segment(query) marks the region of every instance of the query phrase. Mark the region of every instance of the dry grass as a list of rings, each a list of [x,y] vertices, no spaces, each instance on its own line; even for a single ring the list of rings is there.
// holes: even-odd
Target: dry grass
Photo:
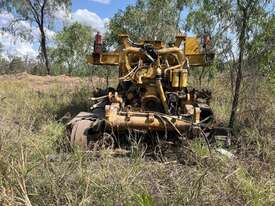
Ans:
[[[68,87],[61,83],[42,91],[35,89],[21,78],[20,82],[12,80],[0,82],[0,201],[0,205],[142,205],[146,206],[151,205],[275,205],[275,171],[274,138],[271,131],[268,127],[273,124],[272,110],[260,108],[265,118],[261,117],[261,121],[248,121],[249,117],[241,116],[240,120],[238,146],[231,147],[231,152],[235,153],[235,159],[230,159],[221,155],[213,149],[211,154],[203,141],[197,140],[190,142],[189,149],[193,152],[185,153],[186,165],[178,162],[163,162],[149,160],[139,153],[126,157],[113,157],[108,149],[100,151],[100,156],[90,153],[86,153],[76,150],[72,153],[61,152],[60,146],[64,140],[64,125],[55,121],[69,111],[87,110],[89,106],[87,99],[91,92],[88,84],[82,83],[77,87]],[[213,104],[218,120],[223,121],[227,119],[230,105],[230,99],[226,94],[230,93],[223,81],[212,81],[210,86],[214,91],[215,98]],[[262,106],[258,102],[254,105],[252,100],[253,111],[247,114],[254,115],[254,109]]]

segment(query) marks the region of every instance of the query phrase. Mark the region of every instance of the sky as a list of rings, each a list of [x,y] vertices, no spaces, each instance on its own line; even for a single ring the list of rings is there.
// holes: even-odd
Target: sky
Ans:
[[[58,21],[59,22],[64,22],[69,23],[78,22],[84,25],[90,26],[103,33],[106,30],[105,25],[114,14],[119,10],[124,10],[128,5],[135,4],[136,0],[72,0],[72,12],[70,16],[66,15],[62,9],[58,10],[55,15]],[[20,37],[14,35],[8,32],[0,32],[0,41],[3,46],[3,56],[8,59],[12,56],[18,56],[24,58],[35,58],[38,54],[39,44],[37,40],[39,36],[39,32],[36,26],[32,25],[28,22],[20,21],[16,26],[19,28],[23,28],[23,30],[31,32],[32,39],[36,39],[36,41],[27,41]],[[0,15],[0,28],[7,26],[14,17],[11,13],[6,12],[2,12]],[[54,30],[46,29],[46,35],[50,43],[53,40],[54,36],[61,26],[56,27]],[[61,25],[61,23],[57,24]]]

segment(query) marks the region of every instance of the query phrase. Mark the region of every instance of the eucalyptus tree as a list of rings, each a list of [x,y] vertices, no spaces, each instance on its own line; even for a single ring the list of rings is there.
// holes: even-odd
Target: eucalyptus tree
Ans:
[[[48,74],[50,74],[50,68],[48,55],[47,48],[47,41],[45,28],[50,26],[56,18],[56,12],[60,9],[69,10],[71,4],[71,0],[22,0],[18,1],[12,0],[1,0],[0,5],[1,10],[7,10],[12,13],[15,17],[14,21],[28,21],[32,24],[35,24],[38,28],[40,36],[40,48],[43,60]]]
[[[249,52],[247,47],[252,40],[253,34],[257,33],[262,25],[269,15],[268,6],[271,1],[267,0],[204,0],[202,1],[194,1],[187,19],[187,28],[193,31],[200,33],[207,32],[212,34],[214,43],[218,49],[218,53],[223,54],[222,58],[224,62],[234,61],[234,64],[232,69],[236,71],[236,76],[234,79],[233,98],[230,118],[229,123],[229,127],[233,128],[235,123],[237,110],[239,102],[240,90],[243,78],[243,72],[244,64],[247,59]]]
[[[274,14],[268,16],[265,20],[261,22],[261,27],[260,27],[258,32],[253,36],[252,41],[249,42],[247,46],[249,62],[251,62],[255,65],[257,66],[257,72],[264,76],[269,80],[274,81],[275,79],[275,34],[274,36],[275,28],[275,13],[272,13]]]
[[[178,29],[180,28],[181,14],[185,6],[187,9],[189,5],[190,6],[192,4],[192,0],[176,0],[176,7],[175,11],[177,16],[176,19],[177,17],[176,25]]]
[[[94,38],[93,31],[90,27],[84,26],[78,23],[75,23],[65,28],[61,32],[56,35],[55,40],[56,48],[53,48],[51,52],[51,58],[54,63],[64,66],[67,70],[70,75],[71,75],[73,71],[81,67],[85,64],[86,60],[86,55],[92,52],[92,47]]]
[[[121,33],[126,33],[130,35],[132,39],[136,41],[142,39],[158,40],[162,40],[167,42],[174,41],[175,35],[179,32],[178,27],[180,17],[180,13],[183,8],[185,1],[179,0],[138,0],[135,5],[130,5],[124,10],[118,11],[110,21],[108,27],[109,29],[106,35],[106,38],[109,46],[114,44],[115,46],[118,41],[117,35]]]
[[[3,50],[3,46],[0,41],[0,58],[1,58]]]

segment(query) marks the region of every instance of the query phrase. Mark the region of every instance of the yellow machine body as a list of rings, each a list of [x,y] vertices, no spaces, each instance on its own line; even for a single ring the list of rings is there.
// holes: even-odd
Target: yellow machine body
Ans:
[[[104,134],[108,134],[120,142],[124,137],[129,138],[129,133],[141,132],[146,138],[153,139],[162,135],[171,140],[178,140],[187,137],[191,138],[202,135],[206,135],[210,137],[224,131],[223,129],[213,127],[214,116],[209,104],[211,97],[211,92],[206,90],[198,90],[188,85],[188,77],[190,69],[201,66],[207,66],[211,64],[214,57],[214,53],[210,52],[209,38],[209,36],[204,36],[203,42],[198,37],[176,36],[173,46],[167,46],[161,41],[152,41],[144,40],[139,43],[132,42],[127,35],[120,35],[121,48],[113,52],[102,52],[102,45],[101,36],[98,32],[95,39],[94,53],[87,56],[87,63],[94,65],[111,65],[117,67],[119,71],[119,82],[117,88],[100,89],[94,92],[94,97],[90,99],[96,102],[89,112],[81,112],[66,125],[69,131],[71,144],[76,144],[81,146],[86,149],[90,143],[100,140],[104,140]]]
[[[159,67],[162,71],[163,74],[168,75],[171,82],[174,88],[182,88],[187,86],[188,78],[187,65],[188,67],[201,66],[207,66],[212,62],[206,61],[207,57],[214,57],[213,53],[207,53],[203,51],[199,40],[197,37],[177,36],[175,43],[173,47],[165,47],[164,43],[160,41],[143,41],[141,42],[153,45],[157,50],[158,56],[158,64],[153,64],[148,67],[144,67],[144,69],[141,69],[134,75],[126,77],[140,84],[147,80],[154,79],[156,75],[156,68]],[[140,61],[141,65],[143,63],[144,55],[139,48],[133,47],[128,43],[129,39],[127,35],[120,35],[122,45],[122,49],[116,52],[106,53],[95,53],[87,56],[87,63],[95,65],[108,65],[119,66],[119,77],[122,79],[134,69],[132,65],[136,65]],[[183,42],[183,48],[180,47]],[[166,61],[169,65],[165,65]]]
[[[142,94],[140,107],[135,108],[135,105],[129,105],[132,111],[141,112],[151,110],[146,107],[151,101],[156,105],[161,104],[164,114],[170,114],[167,96],[167,92],[174,92],[182,90],[188,86],[188,70],[193,67],[198,66],[206,66],[210,64],[213,59],[214,54],[207,52],[202,46],[198,37],[176,36],[174,45],[170,47],[166,47],[164,43],[160,41],[142,41],[136,45],[132,45],[128,35],[120,35],[121,45],[121,49],[115,52],[107,53],[97,53],[87,56],[87,63],[95,65],[111,65],[119,67],[119,78],[120,82],[129,81],[144,88],[145,92]],[[148,128],[148,123],[146,114],[131,113],[132,120],[125,120],[125,111],[122,116],[120,114],[117,102],[113,102],[116,104],[116,113],[111,105],[106,108],[107,119],[114,125],[118,126],[134,125],[138,128]],[[194,102],[194,95],[186,94],[180,103],[182,112],[190,111],[191,107],[194,122],[200,122],[200,113],[196,107],[191,104]],[[149,124],[154,128],[159,127],[160,130],[165,126],[160,124],[159,120],[155,119]],[[131,102],[135,95],[127,91],[126,101]],[[174,123],[182,128],[189,124],[183,121],[177,121]],[[154,51],[155,59],[152,60],[148,54],[151,50]],[[150,45],[147,52],[145,45]]]

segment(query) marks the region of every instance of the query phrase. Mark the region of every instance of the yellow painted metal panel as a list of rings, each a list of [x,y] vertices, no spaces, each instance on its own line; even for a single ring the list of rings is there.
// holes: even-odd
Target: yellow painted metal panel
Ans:
[[[189,60],[189,64],[192,66],[201,66],[206,65],[205,59],[205,55],[203,54],[199,54],[197,55],[187,55],[187,57]]]
[[[92,55],[88,55],[86,58],[86,60],[88,64],[101,65],[119,65],[119,53],[105,53],[99,54],[93,53]]]
[[[185,47],[184,49],[185,55],[189,55],[200,54],[200,44],[197,38],[198,37],[187,37],[185,43]]]

